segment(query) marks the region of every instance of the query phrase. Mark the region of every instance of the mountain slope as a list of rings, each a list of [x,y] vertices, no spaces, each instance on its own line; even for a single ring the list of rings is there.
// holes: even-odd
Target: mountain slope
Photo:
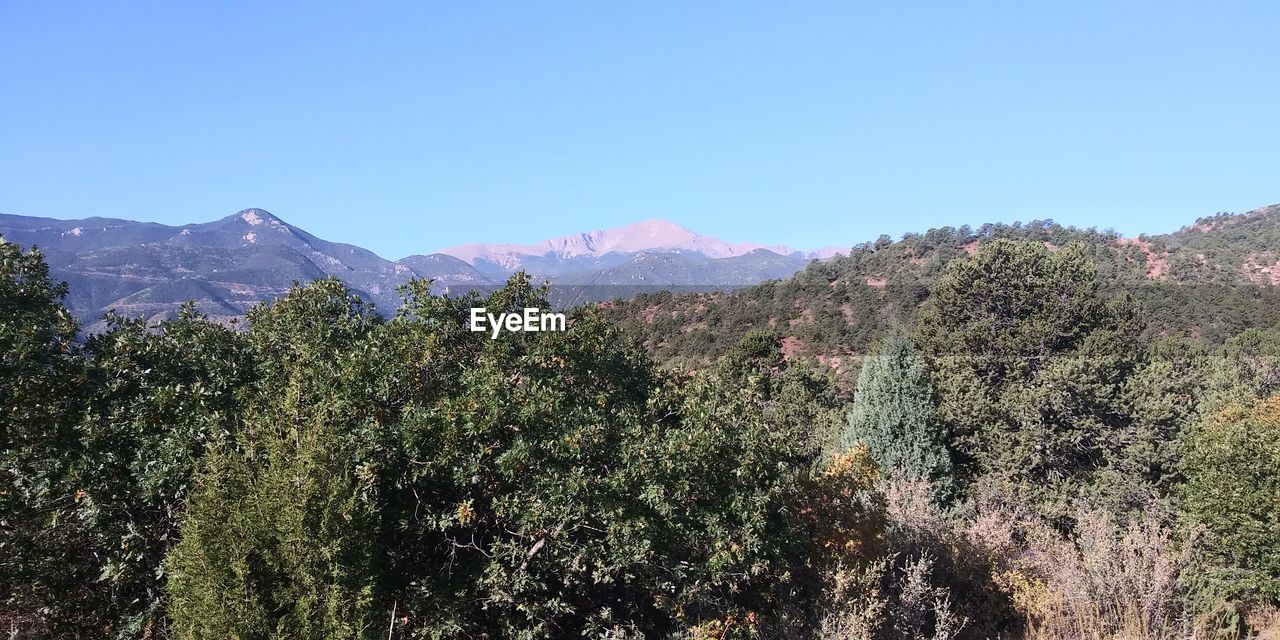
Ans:
[[[1179,282],[1260,283],[1280,284],[1280,205],[1273,205],[1237,215],[1223,213],[1200,219],[1172,234],[1140,238],[1133,242],[1143,251],[1153,277]]]
[[[471,267],[447,256],[420,256],[408,262],[393,263],[357,246],[322,240],[260,209],[247,209],[214,222],[176,226],[99,218],[67,220],[0,215],[0,237],[17,244],[38,246],[45,253],[54,276],[70,284],[69,307],[84,321],[92,323],[109,310],[150,319],[172,315],[183,301],[192,300],[201,312],[220,319],[241,315],[253,304],[270,300],[286,292],[292,284],[335,275],[383,309],[395,309],[399,303],[397,287],[413,277],[433,277],[439,286],[489,282]]]
[[[1094,254],[1102,276],[1115,293],[1133,295],[1148,310],[1152,331],[1219,340],[1252,326],[1280,326],[1280,288],[1271,285],[1280,284],[1280,206],[1269,206],[1240,215],[1218,214],[1170,234],[1125,239],[1114,233],[1074,229],[1047,221],[1024,224],[932,229],[922,234],[908,234],[896,242],[887,240],[855,246],[849,254],[813,264],[791,277],[729,292],[643,294],[629,301],[604,304],[605,314],[642,340],[659,359],[671,364],[695,367],[722,353],[750,329],[770,329],[781,336],[788,356],[810,356],[839,368],[864,353],[893,326],[909,324],[916,308],[927,297],[929,288],[949,262],[973,252],[979,246],[998,237],[1041,242],[1054,249],[1072,241],[1086,244]]]
[[[1199,220],[1175,233],[1124,239],[1113,233],[1078,230],[1048,222],[939,229],[861,245],[823,262],[811,258],[831,252],[796,252],[783,247],[724,243],[666,222],[654,221],[546,241],[533,246],[481,245],[390,261],[360,247],[322,240],[260,209],[247,209],[213,222],[176,226],[103,218],[70,220],[0,215],[0,239],[43,249],[55,277],[70,283],[69,307],[90,326],[107,310],[151,318],[170,316],[187,299],[214,318],[230,318],[286,292],[292,284],[335,275],[385,311],[399,307],[397,287],[415,276],[435,279],[437,289],[456,291],[497,286],[517,267],[553,280],[552,299],[566,305],[639,296],[631,302],[609,303],[605,309],[667,361],[706,359],[751,327],[769,327],[786,337],[789,354],[808,354],[836,362],[864,351],[891,323],[905,322],[948,262],[1000,237],[1039,241],[1053,247],[1075,241],[1090,246],[1109,281],[1143,296],[1164,330],[1218,339],[1244,326],[1270,323],[1280,307],[1272,297],[1280,279],[1280,205],[1236,215],[1222,214]],[[1199,310],[1216,306],[1236,309],[1236,317],[1206,315]],[[1152,284],[1177,286],[1152,295]]]

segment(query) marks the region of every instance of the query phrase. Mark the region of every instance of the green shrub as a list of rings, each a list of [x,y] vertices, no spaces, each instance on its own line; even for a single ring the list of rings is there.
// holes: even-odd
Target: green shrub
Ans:
[[[1242,598],[1280,599],[1280,396],[1255,402],[1251,407],[1229,407],[1191,433],[1186,450],[1185,464],[1186,482],[1181,505],[1188,518],[1206,529],[1206,544],[1215,567],[1213,577],[1225,586],[1226,594]]]

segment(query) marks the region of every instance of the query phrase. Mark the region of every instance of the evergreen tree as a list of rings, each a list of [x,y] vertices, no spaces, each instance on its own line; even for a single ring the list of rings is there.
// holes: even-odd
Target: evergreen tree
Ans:
[[[181,539],[166,561],[173,635],[179,638],[293,638],[315,640],[377,636],[369,619],[377,601],[374,545],[377,539],[376,505],[369,462],[380,436],[370,395],[378,393],[361,362],[368,356],[369,338],[382,322],[370,307],[334,278],[299,287],[273,305],[256,308],[250,315],[249,339],[261,377],[243,396],[243,417],[234,439],[213,454],[198,477],[180,532]]]
[[[1131,414],[1125,395],[1125,382],[1144,359],[1141,323],[1133,305],[1125,298],[1108,299],[1101,293],[1097,267],[1084,245],[1072,244],[1053,251],[1042,243],[996,240],[979,248],[973,256],[950,263],[922,311],[915,332],[938,386],[939,414],[948,428],[964,482],[980,481],[1002,494],[1035,506],[1042,514],[1066,524],[1082,499],[1093,493],[1097,473],[1120,448]]]
[[[936,498],[944,499],[953,492],[952,465],[942,424],[935,418],[931,386],[925,366],[908,338],[895,336],[886,340],[876,352],[865,360],[857,381],[853,407],[847,417],[847,424],[842,440],[842,449],[847,450],[859,442],[864,443],[879,467],[886,472],[897,472],[912,478],[929,480],[934,486]]]
[[[350,464],[350,451],[336,445],[332,433],[312,425],[295,434],[298,439],[273,437],[259,445],[258,457],[250,459],[238,452],[215,452],[198,479],[181,532],[182,537],[168,560],[171,632],[176,639],[263,638],[323,640],[381,637],[372,627],[375,587],[373,514],[362,498],[362,484]],[[254,428],[272,430],[272,422],[252,420]]]

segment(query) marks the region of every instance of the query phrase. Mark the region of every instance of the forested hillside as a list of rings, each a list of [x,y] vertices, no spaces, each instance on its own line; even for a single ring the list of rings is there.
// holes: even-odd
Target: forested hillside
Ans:
[[[948,264],[997,239],[1037,242],[1053,250],[1074,242],[1082,245],[1099,268],[1106,296],[1130,295],[1137,301],[1152,334],[1186,336],[1218,343],[1248,327],[1280,327],[1280,208],[1279,204],[1240,215],[1219,214],[1168,235],[1124,238],[1114,233],[1065,227],[1051,222],[934,229],[894,241],[886,236],[830,260],[814,263],[793,277],[727,293],[650,293],[605,305],[605,314],[641,340],[661,362],[693,368],[710,361],[751,329],[768,329],[782,337],[788,355],[809,356],[843,369],[895,327],[910,327],[917,309]]]
[[[1244,217],[1216,218],[1173,236],[1136,242],[1045,224],[936,232],[876,243],[795,277],[722,297],[663,297],[573,311],[564,332],[482,334],[466,326],[473,305],[495,312],[546,305],[545,293],[520,272],[488,297],[435,295],[425,279],[406,284],[398,312],[386,318],[335,278],[314,281],[250,312],[242,331],[211,322],[192,310],[158,324],[109,316],[106,331],[83,339],[40,252],[0,243],[0,627],[16,638],[223,639],[606,638],[944,640],[993,638],[1155,640],[1274,637],[1280,623],[1280,332],[1272,327],[1269,287],[1214,299],[1275,256],[1259,244],[1222,244],[1235,227],[1275,220],[1275,210]],[[861,355],[851,399],[826,368],[796,354]],[[629,331],[640,330],[665,359],[697,360],[696,370],[662,367]],[[1208,290],[1203,305],[1168,295]],[[1189,251],[1198,267],[1180,270]]]

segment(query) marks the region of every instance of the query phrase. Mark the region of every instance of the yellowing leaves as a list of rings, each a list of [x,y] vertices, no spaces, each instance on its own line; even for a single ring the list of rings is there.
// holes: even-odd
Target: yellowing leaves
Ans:
[[[473,506],[473,502],[470,498],[459,504],[455,512],[455,518],[461,526],[469,526],[477,521],[477,515]]]

